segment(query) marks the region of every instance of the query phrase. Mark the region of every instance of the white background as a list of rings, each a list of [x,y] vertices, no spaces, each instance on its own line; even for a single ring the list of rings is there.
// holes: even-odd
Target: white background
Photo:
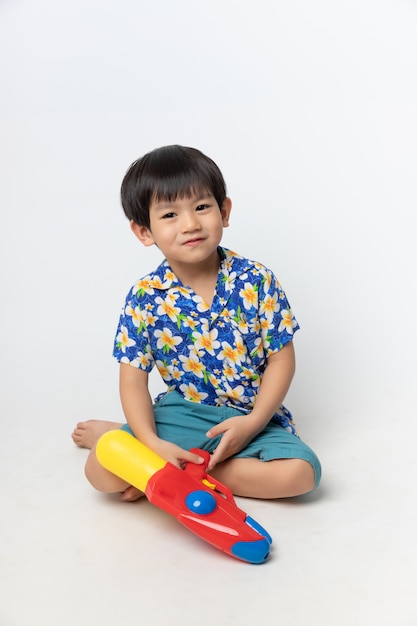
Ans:
[[[417,3],[410,0],[295,0],[136,1],[76,0],[69,1],[0,1],[0,162],[1,328],[1,414],[3,437],[2,475],[8,496],[32,493],[27,476],[36,476],[36,489],[42,489],[65,457],[74,495],[82,483],[82,461],[68,436],[76,422],[87,418],[121,419],[117,385],[117,366],[110,355],[119,312],[129,285],[160,262],[159,251],[141,247],[130,231],[119,202],[120,181],[131,162],[154,147],[174,143],[195,146],[213,158],[223,171],[233,203],[231,224],[224,236],[223,244],[272,268],[282,282],[302,330],[296,336],[297,374],[287,401],[303,436],[319,452],[324,468],[323,495],[337,489],[336,473],[347,482],[354,466],[369,482],[360,502],[376,491],[387,502],[409,479],[415,494],[416,342],[416,256],[414,215],[417,204]],[[11,607],[3,626],[50,625],[43,612],[26,622]],[[9,544],[22,521],[15,507],[4,524]],[[393,605],[392,617],[386,612],[363,624],[403,623]],[[19,569],[16,553],[7,553],[17,578],[9,577],[9,593],[17,592]],[[69,488],[57,480],[48,486],[50,505]],[[401,519],[408,514],[407,494],[401,491]],[[27,525],[23,533],[30,547],[33,528]],[[339,604],[344,602],[345,581],[341,578]],[[55,616],[55,623],[71,624]]]
[[[117,369],[109,356],[120,305],[131,283],[159,261],[158,251],[143,250],[130,233],[118,201],[121,179],[132,161],[154,147],[171,143],[196,146],[211,156],[222,168],[234,206],[231,224],[223,243],[270,266],[282,282],[303,330],[297,336],[298,366],[295,403],[320,429],[320,415],[336,422],[344,415],[389,410],[393,419],[400,418],[415,397],[413,378],[416,329],[413,320],[415,255],[412,213],[416,206],[417,126],[416,32],[417,6],[415,2],[259,2],[118,2],[44,2],[1,2],[1,11],[1,242],[4,307],[3,351],[8,405],[14,416],[45,401],[60,421],[100,413],[112,417],[118,406],[114,384]]]

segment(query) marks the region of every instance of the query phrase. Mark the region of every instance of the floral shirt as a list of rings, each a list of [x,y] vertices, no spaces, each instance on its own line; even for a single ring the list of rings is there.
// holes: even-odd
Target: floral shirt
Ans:
[[[227,405],[249,413],[253,407],[268,357],[290,342],[299,326],[291,311],[287,298],[274,274],[261,264],[244,258],[220,246],[218,250],[221,260],[215,294],[211,307],[197,294],[178,280],[166,260],[153,272],[138,281],[129,292],[119,320],[114,346],[114,356],[119,362],[126,363],[149,372],[156,366],[169,391],[175,390],[188,400],[211,405]],[[295,426],[289,411],[282,405],[272,419],[296,435]]]

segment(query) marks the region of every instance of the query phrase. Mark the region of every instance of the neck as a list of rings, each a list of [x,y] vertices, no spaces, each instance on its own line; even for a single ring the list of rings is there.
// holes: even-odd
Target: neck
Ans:
[[[168,261],[173,271],[179,280],[186,286],[192,286],[196,283],[209,281],[217,277],[220,265],[220,258],[216,249],[210,257],[201,262],[189,264],[191,263],[182,264],[182,263]]]

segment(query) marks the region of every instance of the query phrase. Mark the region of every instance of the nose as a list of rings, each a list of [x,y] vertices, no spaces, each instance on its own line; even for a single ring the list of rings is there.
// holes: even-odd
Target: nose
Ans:
[[[200,230],[201,226],[198,217],[197,213],[194,211],[186,211],[182,216],[181,225],[181,229],[183,233],[193,232],[197,230]]]

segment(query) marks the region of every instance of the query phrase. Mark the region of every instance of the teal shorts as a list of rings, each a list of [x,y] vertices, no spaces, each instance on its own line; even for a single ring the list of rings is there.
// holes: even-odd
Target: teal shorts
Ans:
[[[219,423],[231,417],[245,413],[234,408],[226,406],[214,406],[197,403],[186,400],[176,391],[171,391],[154,404],[154,413],[157,433],[160,438],[174,443],[184,449],[199,448],[212,453],[220,443],[221,435],[211,438],[206,437],[206,432]],[[230,458],[257,458],[263,461],[279,459],[300,458],[310,463],[315,473],[315,488],[319,484],[321,477],[321,466],[317,456],[300,438],[285,429],[275,422],[271,421],[244,449]],[[121,428],[133,435],[129,426],[125,423]]]

